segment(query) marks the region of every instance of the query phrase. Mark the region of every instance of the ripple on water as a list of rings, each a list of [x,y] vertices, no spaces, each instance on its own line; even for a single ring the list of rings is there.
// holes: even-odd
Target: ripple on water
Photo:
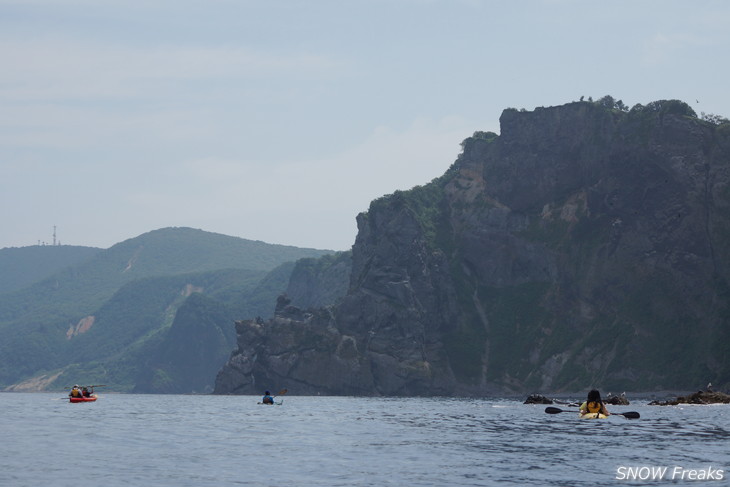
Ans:
[[[46,394],[0,394],[4,442],[0,448],[0,486],[77,485],[78,472],[92,472],[94,480],[110,487],[133,485],[158,486],[183,486],[276,484],[330,486],[407,486],[479,485],[578,486],[615,482],[617,466],[679,465],[688,468],[713,466],[728,469],[727,443],[730,436],[730,408],[666,408],[635,406],[643,418],[631,421],[617,415],[602,421],[579,421],[574,413],[546,415],[543,408],[509,400],[417,398],[408,399],[299,397],[287,396],[282,407],[257,406],[258,397],[102,395],[97,403],[73,405]]]

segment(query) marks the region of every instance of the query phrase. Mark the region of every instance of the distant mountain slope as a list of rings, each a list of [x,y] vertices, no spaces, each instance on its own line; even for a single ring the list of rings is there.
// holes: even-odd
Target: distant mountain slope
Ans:
[[[141,279],[126,284],[97,310],[83,321],[91,325],[84,331],[76,334],[76,327],[70,328],[71,337],[57,338],[53,348],[62,351],[51,362],[46,354],[27,358],[25,363],[32,363],[35,370],[62,370],[61,375],[47,385],[51,388],[78,381],[109,384],[116,391],[170,393],[210,392],[216,370],[221,367],[234,345],[233,324],[238,312],[268,315],[265,310],[278,293],[273,289],[259,302],[252,302],[241,307],[236,296],[253,294],[267,274],[263,271],[224,270],[201,273]],[[281,277],[276,288],[280,293],[286,281]]]
[[[26,323],[30,321],[48,323],[57,320],[73,320],[92,312],[126,283],[146,277],[193,273],[224,269],[270,270],[283,263],[305,257],[319,257],[328,251],[269,244],[186,228],[167,228],[150,232],[117,244],[78,265],[63,270],[21,291],[0,296],[0,330],[4,323]]]
[[[6,248],[0,249],[0,294],[18,290],[47,277],[67,267],[76,265],[97,255],[102,249],[90,247],[61,245],[54,246],[48,245],[46,246],[32,246],[16,248]]]
[[[108,362],[112,356],[124,357],[130,347],[140,346],[147,334],[154,335],[172,323],[178,308],[190,293],[218,294],[223,305],[233,315],[238,312],[260,312],[266,308],[273,309],[273,297],[284,289],[285,282],[280,274],[277,287],[261,294],[261,281],[276,267],[299,258],[325,256],[329,251],[269,244],[185,228],[168,228],[147,233],[120,243],[76,265],[68,267],[45,279],[23,289],[0,295],[0,387],[6,387],[47,371],[95,361]],[[259,307],[263,296],[271,306]]]
[[[293,261],[303,257],[317,257],[331,252],[324,250],[310,249],[266,243],[188,228],[167,228],[149,232],[110,247],[106,260],[114,264],[114,271],[135,276],[145,276],[178,273],[203,272],[211,270],[235,268],[257,270],[270,270],[284,262]]]

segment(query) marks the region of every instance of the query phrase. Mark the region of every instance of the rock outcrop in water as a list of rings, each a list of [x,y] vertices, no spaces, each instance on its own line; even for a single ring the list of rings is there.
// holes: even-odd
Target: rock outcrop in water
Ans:
[[[623,111],[608,97],[599,103],[580,102],[528,112],[508,109],[501,115],[501,135],[479,132],[463,142],[463,152],[443,176],[426,185],[379,198],[357,217],[358,233],[353,249],[349,291],[332,307],[304,310],[281,304],[270,322],[237,322],[238,348],[218,375],[216,393],[259,393],[262,387],[287,387],[295,393],[378,395],[476,395],[533,390],[582,390],[596,385],[602,389],[641,390],[678,388],[709,380],[722,385],[730,382],[730,125],[703,121],[682,101],[661,101]]]
[[[700,391],[690,394],[686,396],[679,396],[675,399],[666,401],[653,401],[648,404],[650,405],[661,405],[665,406],[668,405],[691,404],[730,404],[730,395],[721,392]]]
[[[553,404],[554,402],[553,400],[546,397],[540,394],[530,394],[522,404]]]
[[[604,400],[604,403],[614,405],[629,405],[631,401],[629,401],[624,393],[618,396],[609,393]]]

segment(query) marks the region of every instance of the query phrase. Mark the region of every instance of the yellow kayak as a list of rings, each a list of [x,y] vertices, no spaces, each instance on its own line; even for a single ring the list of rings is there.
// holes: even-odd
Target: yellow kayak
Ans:
[[[583,413],[585,414],[580,414],[580,419],[605,419],[609,416],[599,413]]]

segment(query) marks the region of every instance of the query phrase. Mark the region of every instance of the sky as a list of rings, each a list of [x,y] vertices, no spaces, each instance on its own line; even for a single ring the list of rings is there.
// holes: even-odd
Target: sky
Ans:
[[[0,248],[52,244],[55,226],[57,243],[105,248],[161,227],[187,227],[270,243],[331,250],[349,250],[357,235],[356,216],[378,197],[426,183],[442,175],[460,154],[462,141],[477,131],[499,131],[499,117],[505,108],[531,109],[610,95],[630,106],[668,98],[688,102],[697,112],[729,117],[730,2],[719,0],[519,0],[515,1],[469,0],[0,0]]]

